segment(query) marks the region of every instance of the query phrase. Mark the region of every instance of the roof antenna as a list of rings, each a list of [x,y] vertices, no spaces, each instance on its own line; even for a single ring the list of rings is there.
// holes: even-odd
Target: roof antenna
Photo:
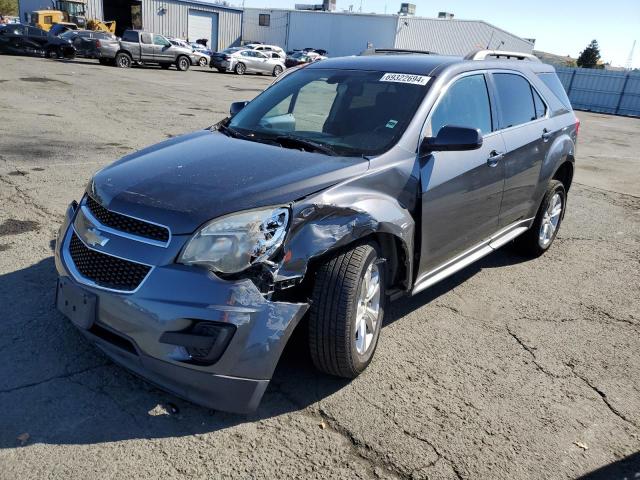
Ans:
[[[495,33],[495,29],[494,31],[493,29],[489,40],[487,43],[486,49],[488,50],[490,46],[490,44],[492,40]]]

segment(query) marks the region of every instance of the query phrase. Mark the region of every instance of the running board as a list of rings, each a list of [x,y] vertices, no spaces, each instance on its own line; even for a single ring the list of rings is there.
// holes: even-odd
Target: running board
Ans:
[[[529,226],[520,226],[524,224],[527,225],[534,219],[527,219],[518,222],[508,227],[497,233],[486,241],[467,250],[451,260],[423,275],[416,283],[411,293],[413,295],[422,291],[461,270],[496,250],[528,230]]]

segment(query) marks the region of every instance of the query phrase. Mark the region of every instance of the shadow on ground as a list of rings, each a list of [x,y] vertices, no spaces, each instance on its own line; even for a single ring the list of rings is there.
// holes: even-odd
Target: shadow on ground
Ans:
[[[579,478],[578,480],[632,480],[640,478],[640,452],[637,452],[631,455],[593,471]]]
[[[315,371],[307,351],[304,325],[296,331],[285,351],[259,409],[255,414],[246,416],[217,412],[196,406],[159,390],[112,363],[82,337],[75,329],[53,306],[56,275],[53,259],[49,257],[35,265],[0,276],[0,304],[7,307],[0,319],[0,400],[4,410],[0,418],[0,448],[14,448],[22,443],[75,444],[90,444],[140,438],[160,438],[190,435],[221,430],[238,424],[272,417],[302,409],[332,394],[347,385],[349,381],[320,374]],[[518,263],[524,260],[506,251],[498,251],[419,295],[389,305],[385,327],[400,319],[412,311],[437,298],[468,279],[484,268],[494,268]]]

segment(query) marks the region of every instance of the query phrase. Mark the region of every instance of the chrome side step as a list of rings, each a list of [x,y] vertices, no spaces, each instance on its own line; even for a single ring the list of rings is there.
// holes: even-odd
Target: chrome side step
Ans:
[[[452,259],[424,274],[417,280],[411,293],[413,295],[422,291],[459,271],[487,255],[491,253],[528,230],[529,226],[534,219],[531,218],[519,221],[503,229],[481,243],[463,252]]]

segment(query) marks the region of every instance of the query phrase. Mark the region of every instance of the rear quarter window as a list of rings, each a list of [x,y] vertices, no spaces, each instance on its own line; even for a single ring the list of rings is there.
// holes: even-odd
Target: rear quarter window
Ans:
[[[568,110],[572,110],[572,107],[570,101],[562,84],[558,77],[555,73],[539,73],[538,76],[545,84],[557,98]]]

